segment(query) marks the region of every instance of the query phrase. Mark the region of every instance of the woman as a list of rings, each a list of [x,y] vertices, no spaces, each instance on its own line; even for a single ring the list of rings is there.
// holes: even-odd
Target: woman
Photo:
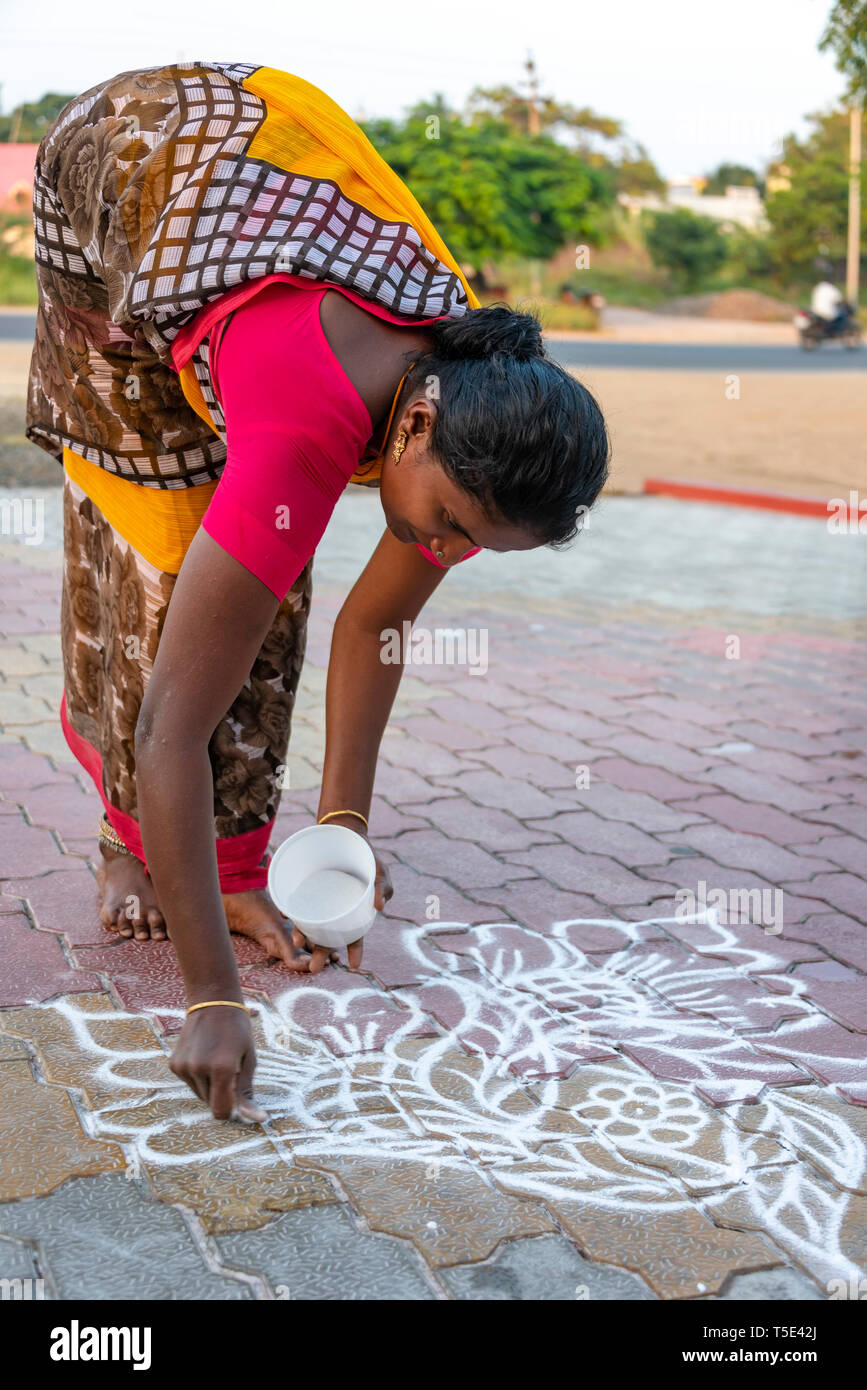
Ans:
[[[189,1011],[170,1064],[219,1118],[264,1119],[251,1094],[255,1054],[229,933],[248,934],[291,968],[316,972],[336,956],[289,932],[266,890],[269,840],[284,780],[292,707],[303,658],[313,553],[347,481],[379,485],[387,528],[335,621],[326,695],[327,742],[318,818],[366,834],[378,749],[403,667],[381,661],[381,633],[415,619],[449,567],[485,548],[502,551],[565,543],[605,482],[609,449],[604,423],[593,397],[545,355],[536,319],[499,306],[483,309],[421,208],[347,115],[310,83],[270,68],[183,63],[117,77],[69,103],[40,145],[33,196],[40,298],[28,404],[28,436],[62,461],[64,482],[63,726],[70,747],[92,776],[106,808],[100,831],[102,915],[107,925],[139,940],[172,938],[186,984]],[[378,861],[377,908],[392,895],[387,872]],[[362,961],[358,942],[347,951],[351,968]]]

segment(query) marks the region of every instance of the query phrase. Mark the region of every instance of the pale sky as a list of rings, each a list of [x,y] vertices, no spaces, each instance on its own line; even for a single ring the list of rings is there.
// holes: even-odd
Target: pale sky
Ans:
[[[724,160],[758,166],[777,153],[780,139],[791,130],[804,131],[803,115],[832,105],[843,93],[843,80],[829,57],[816,49],[832,0],[608,0],[604,4],[575,0],[331,0],[300,6],[288,0],[126,0],[89,0],[76,7],[67,0],[0,0],[0,108],[5,112],[50,90],[76,94],[119,72],[181,59],[257,63],[296,73],[324,90],[353,116],[400,115],[405,107],[442,90],[450,104],[460,105],[473,86],[520,83],[528,48],[534,55],[542,93],[624,121],[628,135],[644,143],[664,176],[703,173]]]

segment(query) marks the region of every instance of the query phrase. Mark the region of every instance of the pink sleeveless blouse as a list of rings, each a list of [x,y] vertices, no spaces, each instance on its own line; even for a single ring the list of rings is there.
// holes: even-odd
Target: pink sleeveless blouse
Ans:
[[[331,349],[320,323],[319,308],[323,294],[334,288],[367,310],[395,324],[418,325],[438,320],[402,318],[339,286],[281,274],[225,295],[198,315],[179,338],[173,355],[186,357],[207,333],[211,334],[208,359],[211,384],[226,419],[227,460],[201,524],[210,536],[282,600],[318,546],[341,492],[361,465],[374,426],[367,408]],[[441,565],[428,548],[418,545],[431,564]],[[473,547],[461,558],[466,561],[482,547]]]

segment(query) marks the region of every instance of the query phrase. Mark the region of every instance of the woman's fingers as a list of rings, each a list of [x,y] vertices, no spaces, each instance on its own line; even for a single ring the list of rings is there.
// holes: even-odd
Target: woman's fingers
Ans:
[[[363,947],[363,939],[360,939],[355,942],[349,944],[347,948],[347,952],[350,969],[357,970],[360,966],[362,961]]]
[[[267,1119],[267,1112],[253,1100],[253,1078],[255,1067],[255,1053],[251,1050],[244,1055],[240,1071],[236,1079],[235,1092],[235,1111],[238,1118],[244,1121],[262,1123]]]
[[[391,898],[394,892],[389,873],[388,867],[376,857],[377,874],[376,872],[374,905],[377,911],[383,910],[386,904]]]

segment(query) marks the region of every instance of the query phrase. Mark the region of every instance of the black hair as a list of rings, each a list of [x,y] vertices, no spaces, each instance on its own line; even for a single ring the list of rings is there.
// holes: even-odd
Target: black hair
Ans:
[[[537,535],[541,544],[557,549],[573,539],[607,479],[611,445],[601,410],[593,395],[549,355],[542,340],[540,320],[534,315],[499,304],[469,310],[463,317],[427,325],[433,339],[430,349],[414,361],[401,394],[402,405],[422,388],[439,406],[431,437],[431,451],[449,476],[478,502],[488,519],[501,520]]]

